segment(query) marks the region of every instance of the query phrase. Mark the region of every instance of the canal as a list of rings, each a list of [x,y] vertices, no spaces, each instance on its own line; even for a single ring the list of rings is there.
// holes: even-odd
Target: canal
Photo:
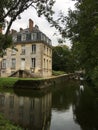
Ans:
[[[42,91],[36,90],[14,90],[14,92],[10,92],[8,91],[4,92],[0,92],[0,113],[3,113],[6,118],[10,120],[17,125],[20,125],[23,129],[24,130],[98,130],[98,93],[94,90],[91,88],[93,87],[83,83],[82,84],[78,83],[75,81],[66,81],[62,83],[54,86],[46,90],[40,90]]]

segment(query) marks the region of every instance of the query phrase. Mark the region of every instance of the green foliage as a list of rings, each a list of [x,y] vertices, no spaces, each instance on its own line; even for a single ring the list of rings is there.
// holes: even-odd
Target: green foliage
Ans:
[[[59,71],[72,72],[74,71],[75,66],[74,65],[74,61],[73,54],[72,54],[70,49],[65,45],[63,45],[59,46],[53,47],[53,58],[52,56],[53,60],[53,67],[52,65],[53,70]]]
[[[0,56],[1,56],[5,53],[5,49],[11,46],[12,44],[12,36],[10,35],[6,36],[2,34],[0,34]]]
[[[91,77],[94,82],[95,85],[98,86],[98,67],[97,65],[94,69],[93,73],[92,73]]]
[[[0,130],[24,130],[18,126],[13,125],[9,120],[5,119],[3,115],[1,113],[0,116]]]
[[[61,75],[66,73],[63,71],[54,71],[53,69],[52,74],[52,75],[56,76]]]
[[[75,5],[76,9],[72,11],[73,10],[69,10],[68,15],[69,16],[64,16],[60,17],[60,22],[62,21],[66,23],[66,25],[64,25],[62,31],[61,29],[61,34],[64,30],[65,32],[65,37],[69,38],[72,42],[72,48],[73,54],[76,60],[76,64],[77,68],[84,70],[86,71],[87,76],[91,78],[92,73],[93,73],[96,66],[98,66],[98,1],[96,0],[77,0]]]
[[[0,78],[0,87],[3,87],[1,88],[5,87],[12,88],[15,83],[16,82],[17,82],[19,78]]]

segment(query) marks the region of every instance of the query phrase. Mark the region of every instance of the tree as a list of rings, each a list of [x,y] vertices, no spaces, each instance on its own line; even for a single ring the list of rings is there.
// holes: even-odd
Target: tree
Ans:
[[[59,18],[59,20],[61,23],[65,23],[63,27],[60,31],[61,34],[65,37],[69,38],[71,40],[72,44],[72,49],[75,55],[76,61],[77,61],[79,66],[84,70],[85,70],[87,76],[91,77],[91,76],[93,72],[95,67],[98,66],[98,1],[96,0],[76,0],[76,4],[75,5],[76,9],[72,11],[73,10],[69,10],[68,15],[68,16],[62,16],[62,14],[61,15],[62,17]]]
[[[4,50],[7,43],[6,42],[8,38],[9,40],[9,36],[8,36],[10,28],[13,22],[18,18],[20,18],[21,13],[25,10],[29,8],[31,6],[36,9],[37,12],[39,17],[42,15],[43,15],[47,18],[48,22],[50,20],[52,20],[52,16],[54,12],[52,11],[52,7],[54,3],[54,0],[40,0],[42,1],[36,0],[1,0],[0,3],[0,28],[2,28],[6,27],[6,31],[4,36],[3,37],[0,33],[1,37],[0,35],[0,51]],[[9,21],[7,21],[7,17],[9,17]],[[5,35],[5,40],[3,40],[4,38]]]
[[[60,46],[53,47],[53,58],[52,56],[53,62],[53,67],[52,65],[53,70],[59,71],[72,72],[73,72],[75,67],[73,63],[75,63],[73,61],[73,59],[74,61],[73,56],[70,49],[65,45],[58,45]]]

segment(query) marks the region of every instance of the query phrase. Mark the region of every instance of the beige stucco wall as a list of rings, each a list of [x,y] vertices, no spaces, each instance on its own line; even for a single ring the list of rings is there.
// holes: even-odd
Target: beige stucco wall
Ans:
[[[15,48],[17,48],[18,52],[17,50],[16,53],[12,54],[12,49],[8,48],[6,52],[6,55],[2,58],[5,59],[6,59],[6,69],[2,69],[2,71],[1,72],[1,76],[4,77],[11,75],[11,73],[21,69],[21,59],[24,58],[25,60],[25,70],[30,71],[28,72],[33,72],[33,75],[36,77],[47,77],[52,75],[52,51],[51,47],[45,44],[41,43],[28,43],[26,44],[25,42],[25,54],[21,54],[21,48],[22,44],[18,43]],[[32,64],[31,60],[32,58],[36,58],[36,66],[33,70],[33,67],[31,70],[31,64]],[[12,60],[13,58],[16,59],[16,68],[14,69],[11,68]],[[32,44],[36,44],[36,53],[34,54],[32,54]],[[44,60],[45,58],[45,62],[44,64]],[[4,71],[6,72],[2,73]]]

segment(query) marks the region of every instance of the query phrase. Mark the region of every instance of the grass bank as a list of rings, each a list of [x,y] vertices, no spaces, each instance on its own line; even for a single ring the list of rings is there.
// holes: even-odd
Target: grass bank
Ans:
[[[5,78],[1,77],[0,80],[0,89],[5,88],[13,88],[14,84],[18,82],[22,82],[22,80],[25,84],[26,81],[30,83],[31,82],[32,84],[32,81],[37,82],[38,80],[39,84],[41,80],[42,81],[49,79],[53,77],[55,77],[65,74],[65,72],[59,71],[53,71],[53,76],[52,76],[49,78],[50,77],[46,78],[25,78],[11,77],[5,77],[7,78],[3,77]]]
[[[20,80],[24,80],[22,81],[27,80],[42,80],[42,78],[23,78],[9,77],[4,78],[6,77],[2,78],[0,78],[0,88],[8,88],[6,87],[11,88],[12,88],[17,81]]]
[[[63,71],[54,71],[53,69],[52,74],[53,76],[57,76],[65,74],[65,72]]]
[[[12,88],[15,83],[16,82],[20,79],[18,78],[12,78],[6,77],[8,78],[0,78],[0,88],[2,88],[7,87]]]

